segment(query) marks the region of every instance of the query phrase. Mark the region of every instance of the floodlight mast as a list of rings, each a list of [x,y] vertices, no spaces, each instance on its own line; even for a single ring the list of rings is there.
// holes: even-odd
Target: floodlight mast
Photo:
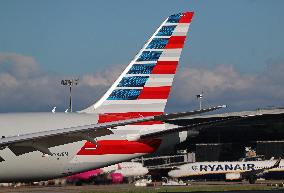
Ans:
[[[201,94],[196,95],[197,99],[199,102],[199,108],[201,111],[202,107],[202,100],[203,96],[203,92],[202,90]]]
[[[69,86],[69,111],[72,112],[72,86],[74,86],[78,85],[79,80],[78,78],[76,79],[69,79],[61,80],[61,85],[68,86]]]

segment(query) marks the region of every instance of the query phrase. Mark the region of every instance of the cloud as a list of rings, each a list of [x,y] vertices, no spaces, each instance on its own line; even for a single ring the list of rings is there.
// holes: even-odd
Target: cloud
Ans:
[[[3,73],[7,73],[11,74],[16,77],[21,79],[24,78],[29,78],[38,74],[39,72],[38,66],[35,60],[31,57],[26,56],[18,54],[12,53],[0,53],[0,72]]]
[[[59,110],[64,111],[68,106],[69,89],[63,87],[60,83],[61,79],[72,78],[75,78],[69,75],[69,77],[51,74],[43,71],[35,60],[31,57],[13,53],[0,53],[0,112],[37,111],[51,111],[53,106],[57,106]],[[114,71],[103,70],[94,74],[83,75],[80,79],[80,84],[74,88],[74,109],[80,109],[94,103],[106,90],[113,82],[122,70],[121,68],[118,68]]]
[[[208,68],[196,66],[180,67],[177,73],[167,109],[169,112],[189,110],[198,108],[198,103],[195,95],[204,90],[204,105],[228,104],[228,111],[253,109],[273,105],[277,106],[284,105],[284,92],[283,88],[284,84],[284,62],[280,62],[276,63],[270,62],[266,69],[258,73],[241,73],[232,65],[218,65],[213,68]],[[61,79],[69,78],[73,78],[72,76],[68,77],[48,73],[41,69],[38,63],[31,57],[13,53],[0,53],[0,112],[37,111],[51,111],[53,106],[57,106],[59,111],[64,111],[68,105],[68,89],[63,87],[60,83]],[[92,74],[88,74],[81,76],[79,85],[74,88],[73,96],[74,109],[79,110],[92,104],[102,96],[123,70],[126,65],[122,65],[112,70],[101,70]]]
[[[185,105],[197,108],[198,106],[198,102],[195,95],[198,94],[203,90],[204,94],[204,103],[207,105],[228,104],[230,111],[237,110],[244,110],[267,107],[270,106],[283,106],[284,93],[283,89],[284,85],[284,63],[269,64],[263,72],[253,74],[245,73],[241,73],[232,65],[219,65],[212,69],[196,67],[183,67],[179,69],[170,101],[169,107],[173,109],[181,108]]]
[[[123,70],[122,66],[119,66],[119,67],[112,71],[106,70],[102,70],[99,72],[93,74],[89,74],[83,75],[80,81],[81,84],[86,85],[91,87],[100,86],[110,86],[118,77]]]
[[[5,92],[4,88],[5,89],[16,87],[18,84],[18,83],[15,77],[14,78],[11,74],[5,73],[1,73],[0,76],[0,88],[4,89],[2,91],[3,92]]]

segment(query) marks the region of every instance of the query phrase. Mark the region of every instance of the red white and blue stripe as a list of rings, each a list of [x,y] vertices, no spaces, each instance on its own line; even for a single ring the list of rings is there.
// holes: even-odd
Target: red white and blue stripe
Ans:
[[[189,26],[194,12],[186,12],[169,16],[161,25],[130,63],[124,71],[112,86],[98,102],[83,111],[89,113],[100,113],[100,122],[111,121],[118,118],[122,120],[122,117],[129,118],[133,118],[139,116],[160,114],[164,112],[165,107],[173,81],[176,70]],[[105,119],[106,115],[110,118]]]
[[[99,123],[109,122],[147,116],[159,115],[163,113],[166,105],[173,80],[187,33],[193,14],[193,12],[187,12],[183,13],[175,14],[167,18],[134,58],[111,87],[99,101],[81,112],[90,113],[95,113],[99,115]],[[112,136],[105,136],[98,139],[97,144],[86,142],[78,153],[81,159],[90,159],[89,155],[100,155],[129,154],[127,155],[137,154],[141,155],[155,152],[161,145],[163,139],[154,139],[133,141],[125,139],[125,135],[134,134],[156,130],[163,130],[171,125],[156,121],[142,123],[122,126],[118,127],[113,131],[116,135]]]

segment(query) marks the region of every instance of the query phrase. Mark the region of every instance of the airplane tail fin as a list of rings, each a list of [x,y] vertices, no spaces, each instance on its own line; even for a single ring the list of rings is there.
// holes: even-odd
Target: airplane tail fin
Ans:
[[[100,115],[100,119],[111,119],[111,121],[121,119],[121,117],[134,118],[137,117],[162,114],[164,112],[165,106],[167,101],[181,53],[186,37],[189,26],[194,13],[192,12],[185,12],[172,15],[167,18],[156,31],[130,63],[119,77],[99,101],[80,112],[89,113],[96,113],[103,115],[107,115],[107,118]],[[106,122],[109,120],[101,120],[98,122]],[[116,119],[113,117],[120,117]]]

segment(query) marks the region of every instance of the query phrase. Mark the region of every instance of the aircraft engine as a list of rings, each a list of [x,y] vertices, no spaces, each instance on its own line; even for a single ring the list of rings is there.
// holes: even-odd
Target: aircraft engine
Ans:
[[[226,173],[225,178],[227,178],[225,179],[229,181],[240,180],[242,178],[240,173]]]

